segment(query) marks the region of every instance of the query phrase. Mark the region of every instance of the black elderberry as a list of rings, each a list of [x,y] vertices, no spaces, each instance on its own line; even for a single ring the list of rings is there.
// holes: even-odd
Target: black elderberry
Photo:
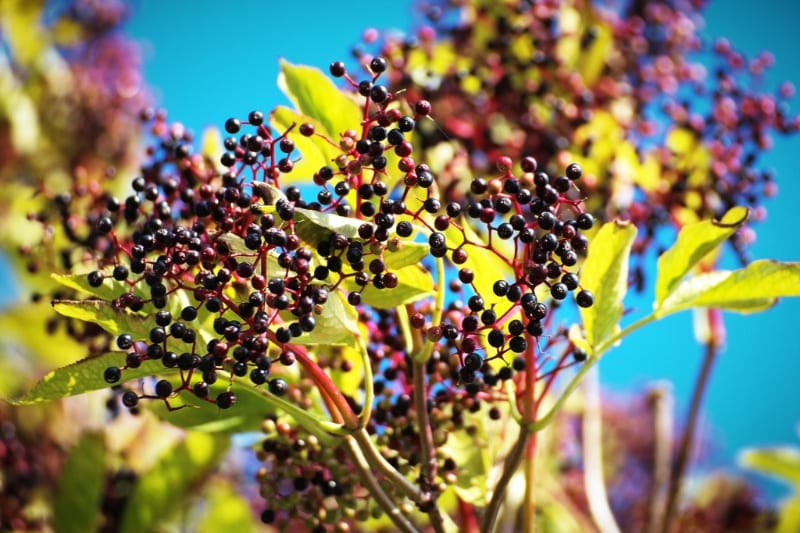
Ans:
[[[133,336],[127,333],[122,333],[124,334],[119,335],[116,341],[117,346],[122,350],[126,350],[130,349],[133,345]]]
[[[237,134],[240,130],[241,124],[239,120],[235,118],[229,118],[225,123],[225,129],[228,133],[233,134]]]
[[[107,368],[104,372],[104,380],[108,383],[113,384],[118,382],[121,378],[121,370],[117,367],[113,366]]]
[[[581,290],[583,291],[578,292],[576,296],[576,301],[579,306],[585,308],[591,307],[594,303],[594,299],[593,295],[590,291],[586,290]]]
[[[504,280],[497,280],[493,285],[493,292],[496,296],[503,297],[508,293],[509,289],[509,284]]]
[[[172,394],[173,388],[172,384],[167,380],[162,379],[156,383],[155,390],[157,396],[161,398],[167,398]]]
[[[505,337],[502,331],[498,329],[494,329],[490,331],[487,337],[487,341],[490,346],[497,348],[502,347],[505,341]]]
[[[494,310],[489,309],[485,310],[481,313],[481,322],[485,325],[493,325],[496,321],[497,317]]]
[[[582,167],[577,163],[572,163],[566,167],[566,177],[572,180],[576,180],[582,178]]]
[[[524,337],[518,336],[511,338],[509,342],[509,347],[511,351],[516,353],[520,353],[524,352],[527,348],[527,342]]]
[[[577,227],[583,230],[587,230],[592,228],[594,224],[594,217],[589,213],[581,213],[576,220]]]
[[[236,401],[236,395],[232,392],[228,391],[219,394],[216,399],[216,405],[221,409],[227,409],[233,406]]]
[[[369,67],[372,72],[376,74],[379,74],[385,71],[387,67],[387,62],[385,58],[378,56],[373,58],[370,62]]]
[[[332,76],[337,77],[341,77],[345,75],[346,69],[345,64],[341,61],[335,61],[330,64],[329,69]]]
[[[568,293],[568,289],[565,283],[560,282],[552,285],[551,289],[551,293],[552,297],[556,300],[562,300],[566,297]]]
[[[279,378],[275,378],[270,380],[268,385],[270,393],[271,393],[277,396],[281,396],[285,395],[288,390],[288,385],[285,380]]]
[[[98,287],[102,285],[104,278],[102,272],[98,271],[92,271],[87,275],[87,280],[90,286],[94,287]]]
[[[138,395],[132,391],[125,391],[122,396],[122,402],[125,407],[131,408],[135,407],[138,403],[139,399]]]

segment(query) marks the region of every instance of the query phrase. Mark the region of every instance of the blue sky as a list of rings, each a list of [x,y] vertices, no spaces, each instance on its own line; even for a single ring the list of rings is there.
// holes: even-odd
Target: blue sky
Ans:
[[[197,132],[210,125],[221,127],[228,116],[245,116],[252,108],[266,111],[285,101],[275,84],[279,58],[325,68],[332,60],[348,59],[349,50],[365,28],[406,29],[421,21],[409,1],[376,2],[372,1],[246,2],[224,3],[201,0],[190,3],[138,0],[128,31],[143,45],[146,79],[153,88],[159,104],[168,109],[171,119],[181,121]],[[800,416],[798,397],[798,350],[794,336],[800,314],[800,299],[795,299],[757,316],[727,315],[728,346],[717,362],[706,397],[704,427],[712,432],[712,443],[700,465],[733,465],[736,453],[744,446],[790,443],[798,444],[797,427]],[[601,363],[601,377],[607,389],[618,395],[641,392],[648,383],[662,379],[673,383],[679,417],[683,416],[703,352],[691,339],[691,314],[685,313],[667,319],[635,334]],[[800,59],[793,44],[800,5],[790,0],[761,3],[756,9],[749,0],[719,0],[710,2],[704,35],[727,37],[750,58],[763,49],[773,50],[778,62],[767,79],[772,87],[785,78],[800,83]],[[777,199],[768,201],[769,219],[757,227],[759,238],[751,250],[754,258],[800,259],[800,238],[792,237],[791,221],[796,220],[794,201],[800,197],[800,183],[796,175],[796,155],[800,146],[800,137],[787,140],[776,138],[775,149],[762,160],[777,171],[780,193]]]

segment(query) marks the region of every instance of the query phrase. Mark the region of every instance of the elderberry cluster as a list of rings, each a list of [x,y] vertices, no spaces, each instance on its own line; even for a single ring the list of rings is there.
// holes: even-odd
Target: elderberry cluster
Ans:
[[[762,90],[764,74],[773,61],[768,53],[748,60],[725,39],[706,44],[697,33],[702,21],[702,5],[689,0],[636,2],[617,7],[590,1],[575,7],[571,2],[498,2],[479,1],[458,4],[434,3],[427,9],[431,25],[421,27],[413,37],[386,36],[378,48],[396,68],[390,71],[390,87],[409,87],[408,98],[429,100],[436,109],[436,124],[424,124],[419,136],[420,147],[429,154],[457,139],[460,149],[438,178],[445,185],[464,179],[464,168],[486,174],[499,156],[508,155],[515,159],[531,154],[548,170],[575,158],[585,159],[587,210],[604,219],[626,217],[643,229],[633,250],[638,253],[666,244],[656,242],[657,228],[720,216],[735,205],[755,206],[757,219],[765,214],[759,200],[776,192],[772,175],[758,166],[759,156],[770,147],[772,133],[794,134],[800,124],[785,108],[795,89],[786,83],[773,93]],[[705,49],[716,55],[718,64],[711,74],[694,58]],[[748,237],[741,233],[732,242],[741,255]],[[371,56],[359,48],[355,55],[364,63]],[[445,188],[449,197],[459,194],[463,187]],[[445,54],[456,58],[444,63],[437,59]],[[558,21],[571,20],[570,29],[562,28]]]

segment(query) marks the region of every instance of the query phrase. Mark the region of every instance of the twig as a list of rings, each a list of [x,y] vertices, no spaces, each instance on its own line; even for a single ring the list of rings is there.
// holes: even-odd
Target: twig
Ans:
[[[619,533],[620,531],[609,505],[603,473],[601,418],[601,400],[599,382],[599,375],[596,368],[585,376],[584,385],[583,445],[584,475],[584,483],[590,512],[595,523],[602,533]]]
[[[431,520],[431,525],[436,533],[445,531],[441,510],[436,501],[436,493],[434,488],[437,472],[437,462],[431,427],[427,407],[427,390],[425,382],[425,364],[418,361],[413,361],[413,380],[414,384],[413,393],[420,443],[422,474],[422,498],[428,500],[422,502]]]
[[[653,414],[654,444],[653,476],[650,499],[650,510],[646,532],[655,533],[660,530],[664,514],[670,473],[674,418],[673,413],[673,397],[668,383],[656,385],[649,393],[649,403]]]

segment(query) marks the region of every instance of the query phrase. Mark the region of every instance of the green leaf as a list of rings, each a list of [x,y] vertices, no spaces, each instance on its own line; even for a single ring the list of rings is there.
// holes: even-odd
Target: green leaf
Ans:
[[[318,69],[313,67],[292,64],[282,59],[281,64],[281,71],[278,81],[279,86],[300,112],[319,121],[324,127],[325,131],[334,141],[338,140],[340,134],[348,129],[356,129],[360,126],[361,118],[361,110],[359,106],[352,98],[336,87],[330,79]]]
[[[110,385],[105,381],[103,376],[105,369],[111,366],[120,366],[125,364],[125,355],[118,352],[111,352],[98,356],[86,358],[67,366],[55,370],[49,373],[43,378],[25,395],[9,402],[16,405],[32,404],[76,395],[91,391],[108,388]],[[138,369],[127,369],[123,371],[123,380],[128,381],[152,375],[168,373],[177,373],[178,369],[165,369],[159,360],[146,360]]]
[[[294,217],[295,223],[294,228],[296,233],[306,242],[316,245],[323,241],[328,240],[332,234],[337,233],[342,234],[351,239],[358,237],[358,229],[361,225],[370,223],[358,219],[340,216],[335,214],[329,214],[303,208],[295,208],[295,213]]]
[[[684,281],[671,293],[656,311],[655,315],[659,317],[686,309],[697,307],[716,308],[740,312],[752,312],[761,311],[772,306],[778,297],[800,296],[800,263],[785,263],[769,260],[755,261],[744,268],[733,271],[715,271],[695,276]]]
[[[256,527],[253,521],[253,514],[246,500],[234,488],[231,483],[216,479],[213,484],[209,484],[203,498],[205,503],[205,511],[198,521],[197,533],[216,533],[222,531],[245,533],[256,531]]]
[[[720,221],[702,221],[686,225],[680,232],[674,245],[660,256],[658,260],[658,271],[656,283],[656,296],[655,307],[658,308],[681,281],[686,274],[704,257],[711,252],[734,233],[748,218],[748,209],[741,207],[736,207],[729,210]]]
[[[800,448],[788,447],[780,447],[756,449],[747,449],[740,454],[739,461],[742,465],[765,474],[773,476],[789,483],[794,487],[796,491],[800,491]]]
[[[588,256],[581,271],[581,281],[583,288],[592,292],[594,296],[594,306],[580,309],[588,343],[595,348],[602,342],[614,335],[623,311],[623,300],[627,290],[628,266],[631,247],[636,235],[636,227],[631,224],[619,222],[609,222],[602,226],[591,243]]]
[[[55,311],[64,316],[95,323],[112,335],[119,335],[123,333],[129,333],[135,338],[146,338],[152,326],[145,318],[126,309],[120,309],[105,301],[91,300],[82,301],[60,300],[55,300],[52,304]]]
[[[126,505],[120,529],[124,533],[134,533],[159,530],[158,526],[188,507],[187,497],[193,487],[197,487],[219,462],[228,448],[229,440],[227,436],[223,435],[194,432],[189,432],[183,442],[164,453],[156,464],[138,480]]]
[[[112,300],[119,297],[124,292],[129,292],[127,285],[117,281],[110,277],[106,277],[103,282],[99,287],[92,287],[88,282],[87,274],[83,273],[77,274],[60,274],[54,273],[50,275],[55,281],[64,286],[97,298],[104,300]]]
[[[354,307],[348,303],[342,291],[338,290],[331,292],[327,301],[322,308],[322,313],[314,315],[317,323],[312,332],[305,332],[291,342],[296,344],[307,345],[344,345],[356,347],[357,343],[353,333],[357,331],[358,314]]]
[[[222,432],[232,433],[258,430],[266,415],[276,412],[274,407],[248,379],[238,380],[236,386],[232,389],[236,396],[236,404],[228,410],[222,410],[214,404],[204,400],[187,391],[182,391],[177,398],[169,399],[173,410],[169,410],[163,401],[147,402],[147,407],[160,418],[178,427],[211,433]],[[230,381],[222,378],[209,387],[209,397],[214,398],[229,388]]]
[[[98,530],[99,510],[102,498],[105,469],[105,446],[103,434],[90,432],[83,434],[70,453],[59,477],[58,488],[53,504],[53,524],[56,531],[70,533],[79,533]]]
[[[434,281],[429,271],[417,264],[413,264],[402,268],[392,270],[398,277],[398,285],[391,289],[378,289],[369,283],[362,292],[362,302],[378,309],[389,309],[431,296],[434,292]],[[352,289],[356,288],[354,283],[348,281],[348,286]]]

